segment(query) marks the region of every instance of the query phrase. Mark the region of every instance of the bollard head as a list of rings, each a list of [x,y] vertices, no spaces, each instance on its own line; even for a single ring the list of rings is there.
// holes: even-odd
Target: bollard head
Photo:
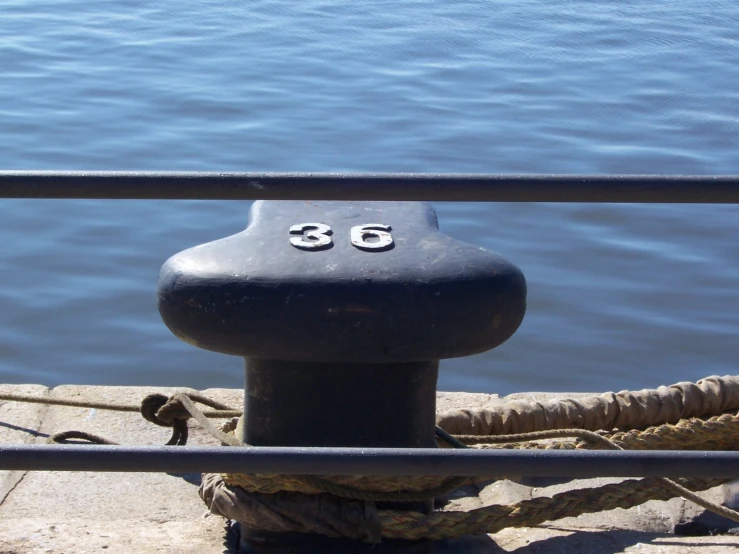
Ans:
[[[305,362],[388,363],[421,361],[470,355],[494,348],[509,338],[519,326],[525,313],[526,283],[520,270],[501,256],[441,234],[433,207],[421,202],[359,202],[255,201],[248,226],[242,233],[183,251],[169,259],[161,270],[158,289],[159,310],[167,326],[178,337],[201,348],[256,359]]]

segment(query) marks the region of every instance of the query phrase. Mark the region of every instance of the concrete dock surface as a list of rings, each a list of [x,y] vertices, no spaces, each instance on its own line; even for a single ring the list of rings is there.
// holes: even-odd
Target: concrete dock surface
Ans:
[[[41,553],[137,553],[224,554],[237,552],[238,539],[229,521],[209,513],[198,495],[199,474],[179,474],[0,471],[0,554]],[[628,510],[613,510],[550,522],[533,528],[508,528],[499,533],[440,542],[436,549],[440,554],[547,553],[714,553],[739,552],[739,535],[716,534],[715,527],[701,525],[703,509],[678,497],[668,502],[652,501]],[[0,444],[45,443],[49,434],[72,429],[94,433],[126,445],[163,444],[169,439],[169,429],[153,425],[134,413],[0,401]],[[51,389],[38,385],[1,385],[0,392],[123,403],[139,403],[146,395],[156,392],[169,395],[184,389],[144,387],[62,386]],[[479,497],[458,495],[450,501],[456,509],[473,509],[489,503],[507,504],[534,497],[550,495],[570,488],[595,486],[618,479],[578,480],[550,487],[533,487],[509,481],[497,481],[481,489]],[[527,397],[524,393],[501,398],[494,395],[440,392],[437,396],[438,411]],[[212,389],[201,392],[238,409],[242,407],[243,390]],[[216,441],[191,421],[189,445],[217,445]],[[720,487],[700,494],[720,503],[724,496]],[[678,533],[688,527],[704,535],[686,536]],[[574,395],[546,395],[554,398]]]

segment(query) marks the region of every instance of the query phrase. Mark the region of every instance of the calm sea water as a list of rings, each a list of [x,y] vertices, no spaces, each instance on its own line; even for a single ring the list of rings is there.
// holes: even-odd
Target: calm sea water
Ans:
[[[362,2],[307,1],[195,2],[9,0],[0,9],[0,169],[192,170],[722,174],[739,174],[739,5],[733,0],[689,2],[535,0]],[[663,205],[441,204],[436,205],[444,232],[501,253],[522,267],[529,284],[529,309],[520,331],[492,353],[443,362],[439,388],[506,393],[521,390],[603,390],[647,387],[739,371],[739,207]],[[40,201],[0,199],[0,382],[120,384],[241,387],[242,360],[201,351],[176,340],[159,320],[155,294],[158,269],[167,257],[182,249],[238,232],[246,225],[247,202]]]

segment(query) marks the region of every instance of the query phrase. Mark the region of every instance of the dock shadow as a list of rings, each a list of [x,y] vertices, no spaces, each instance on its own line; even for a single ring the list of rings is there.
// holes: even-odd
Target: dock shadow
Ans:
[[[198,486],[199,487],[202,483],[202,473],[167,473],[167,475],[172,477],[179,478],[192,485]]]
[[[684,545],[673,535],[666,533],[632,531],[628,530],[594,531],[573,531],[569,529],[560,530],[572,533],[566,536],[559,536],[535,541],[512,550],[498,545],[494,539],[487,535],[476,535],[434,542],[433,554],[549,554],[579,552],[597,552],[601,554],[617,554],[640,543],[647,544],[661,538],[659,545],[679,547]],[[223,546],[222,554],[240,554],[238,524],[227,520],[224,525]],[[699,546],[711,546],[724,547],[727,545],[717,542],[703,543]]]
[[[225,520],[224,527],[223,544],[222,542],[223,549],[222,554],[239,554],[242,552],[239,547],[240,537],[238,525],[234,520]]]
[[[6,422],[0,421],[0,426],[7,429],[22,432],[31,435],[35,437],[42,437],[47,438],[51,435],[36,430],[24,427],[11,424]]]
[[[569,535],[552,537],[536,541],[510,551],[511,553],[522,554],[562,553],[577,552],[597,552],[601,554],[615,554],[623,552],[628,548],[641,544],[649,544],[658,539],[670,538],[675,539],[674,535],[668,533],[625,530],[614,530],[592,531],[565,529],[553,527],[547,527],[553,530],[558,530],[570,533]],[[677,541],[672,543],[675,547],[681,544]],[[489,552],[496,552],[494,549]],[[486,551],[479,551],[482,554]]]

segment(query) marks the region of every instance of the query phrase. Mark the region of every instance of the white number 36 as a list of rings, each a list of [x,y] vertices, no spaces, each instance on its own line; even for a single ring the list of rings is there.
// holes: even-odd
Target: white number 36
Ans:
[[[290,243],[295,247],[302,250],[322,250],[332,247],[332,236],[333,232],[330,226],[322,223],[309,222],[294,225],[290,227]],[[359,249],[367,251],[375,251],[386,250],[393,246],[393,239],[390,233],[392,229],[390,225],[374,223],[370,223],[352,227],[350,231],[350,240],[352,245]]]

